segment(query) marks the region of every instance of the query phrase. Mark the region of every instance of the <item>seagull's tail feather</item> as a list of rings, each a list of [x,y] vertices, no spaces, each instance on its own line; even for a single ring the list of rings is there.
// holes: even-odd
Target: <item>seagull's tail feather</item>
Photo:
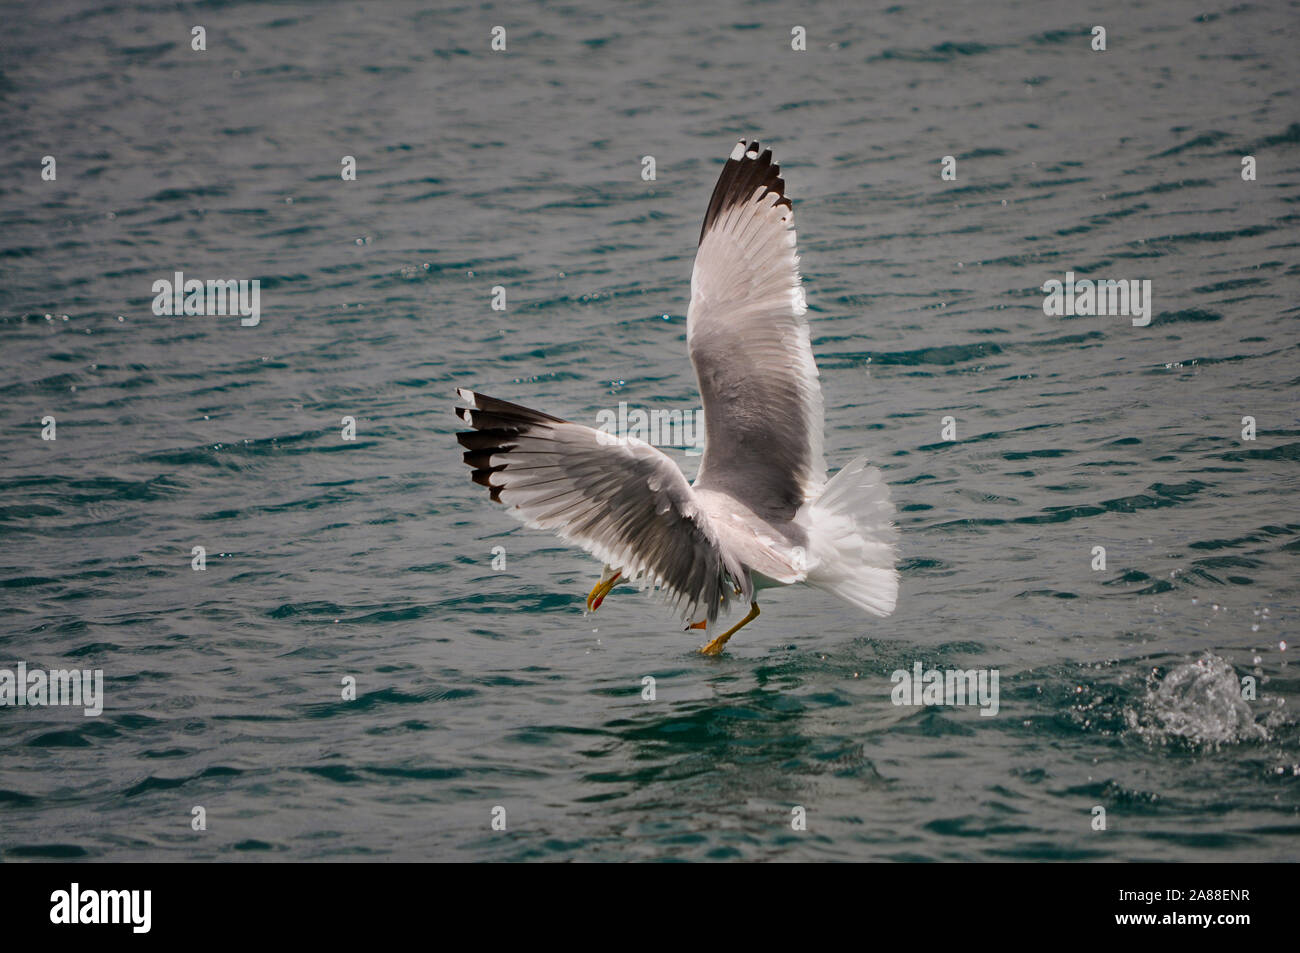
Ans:
[[[894,507],[881,473],[877,468],[867,466],[865,457],[859,457],[843,468],[827,483],[819,497],[809,505],[809,543],[807,584],[828,592],[877,616],[887,616],[893,612],[898,596],[899,572],[895,569],[897,530],[893,523]]]

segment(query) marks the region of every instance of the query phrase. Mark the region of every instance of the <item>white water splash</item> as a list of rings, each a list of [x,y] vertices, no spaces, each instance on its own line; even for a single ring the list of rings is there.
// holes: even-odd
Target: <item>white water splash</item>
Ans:
[[[1195,746],[1214,747],[1225,744],[1268,739],[1269,733],[1263,725],[1256,723],[1251,708],[1243,698],[1241,681],[1230,664],[1219,656],[1207,655],[1194,662],[1175,667],[1162,679],[1149,685],[1140,712],[1128,711],[1126,715],[1130,726],[1148,741],[1164,743],[1181,738]]]

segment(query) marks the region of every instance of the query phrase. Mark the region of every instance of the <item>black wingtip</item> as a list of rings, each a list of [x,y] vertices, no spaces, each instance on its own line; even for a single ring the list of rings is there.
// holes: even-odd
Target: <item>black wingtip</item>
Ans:
[[[473,429],[456,433],[457,441],[467,452],[463,454],[463,460],[470,468],[473,482],[489,489],[491,501],[501,503],[500,495],[505,486],[491,482],[491,476],[505,469],[508,464],[491,462],[494,456],[507,454],[518,446],[516,438],[529,433],[536,428],[547,429],[567,422],[560,418],[462,388],[457,388],[457,397],[471,406],[454,408],[458,417]]]
[[[771,193],[777,193],[776,204],[792,209],[792,202],[785,193],[785,184],[780,175],[780,166],[772,161],[771,149],[763,149],[759,140],[746,141],[742,139],[738,141],[724,166],[714,190],[701,229],[700,242],[719,218],[734,206],[753,200],[761,203]],[[761,188],[761,192],[755,199],[755,191]]]
[[[509,419],[519,424],[566,423],[564,419],[463,388],[457,388],[457,397],[470,405],[468,408],[456,407],[457,416],[482,430],[482,425],[476,422],[481,419],[485,420],[489,418]]]

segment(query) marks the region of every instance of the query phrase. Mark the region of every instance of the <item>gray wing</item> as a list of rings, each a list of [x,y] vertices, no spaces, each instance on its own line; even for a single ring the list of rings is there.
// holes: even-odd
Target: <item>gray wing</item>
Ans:
[[[823,450],[823,403],[804,314],[806,310],[798,269],[792,206],[770,151],[741,140],[726,163],[710,200],[695,261],[687,328],[688,347],[697,374],[705,415],[706,444],[695,486],[722,491],[744,502],[760,517],[775,522],[792,519],[802,503],[816,496],[827,479]]]
[[[473,429],[456,434],[475,482],[489,488],[493,500],[505,504],[512,515],[535,528],[549,529],[623,572],[626,579],[661,587],[688,619],[703,611],[711,623],[738,588],[748,600],[751,587],[742,566],[720,547],[717,535],[678,466],[662,452],[635,438],[626,439],[461,388],[456,393],[471,406],[457,409],[457,415]]]

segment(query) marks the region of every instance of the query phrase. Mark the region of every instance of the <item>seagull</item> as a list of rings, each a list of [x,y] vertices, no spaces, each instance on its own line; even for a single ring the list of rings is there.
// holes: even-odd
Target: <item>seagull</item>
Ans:
[[[686,337],[704,409],[706,441],[696,479],[690,484],[672,458],[636,437],[623,437],[459,387],[456,414],[470,429],[456,434],[474,482],[489,489],[491,499],[531,527],[550,530],[601,560],[605,568],[586,600],[593,612],[620,579],[659,589],[691,628],[708,630],[735,601],[749,606],[746,616],[698,650],[717,656],[735,633],[759,615],[758,590],[803,582],[881,618],[895,610],[898,591],[894,510],[882,473],[859,456],[828,479],[823,450],[823,401],[809,335],[790,200],[771,151],[741,139],[721,170],[706,212],[693,268]]]

